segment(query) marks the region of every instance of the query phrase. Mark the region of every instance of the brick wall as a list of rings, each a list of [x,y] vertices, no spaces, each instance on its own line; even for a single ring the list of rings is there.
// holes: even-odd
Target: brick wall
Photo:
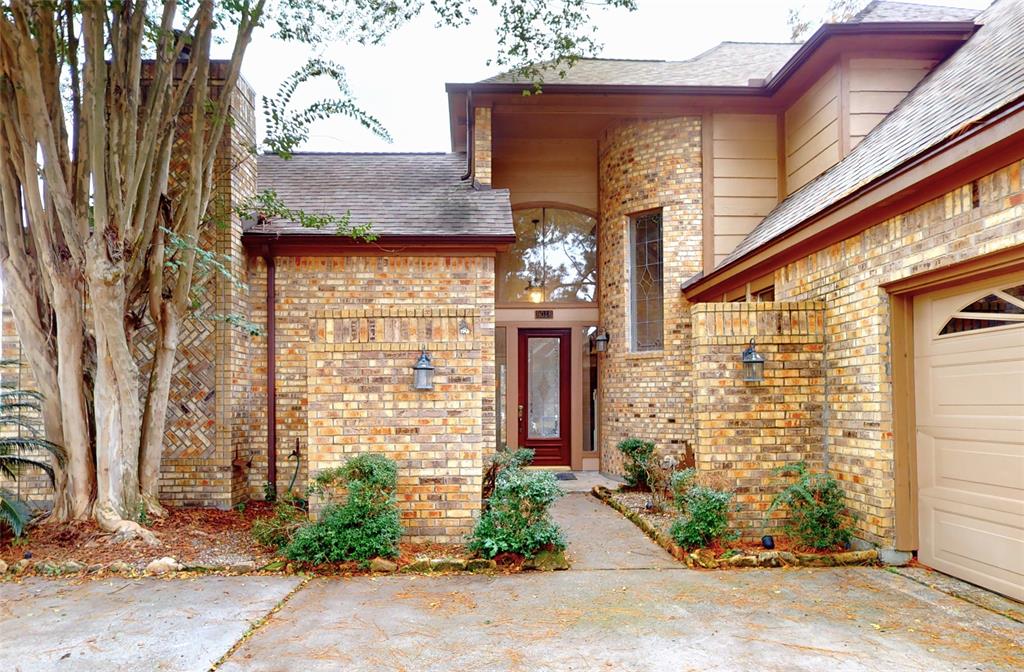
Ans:
[[[891,546],[894,538],[894,469],[891,382],[889,364],[890,320],[888,295],[881,285],[1024,243],[1024,190],[1020,160],[977,181],[977,206],[973,204],[972,184],[967,184],[932,201],[788,265],[776,272],[776,297],[780,300],[816,300],[826,304],[827,431],[825,439],[829,470],[843,482],[851,507],[859,513],[858,534],[873,542]]]
[[[739,509],[733,521],[746,536],[760,536],[765,529],[778,525],[783,511],[766,518],[771,499],[779,489],[780,479],[772,473],[775,468],[803,460],[813,469],[823,468],[823,406],[825,390],[823,359],[825,333],[823,305],[811,302],[788,303],[709,303],[693,305],[694,411],[696,423],[695,457],[697,469],[725,476],[735,489]],[[741,354],[753,337],[758,351],[766,359],[764,382],[755,383],[743,381]]]
[[[288,456],[298,442],[304,466],[296,482],[303,488],[311,475],[354,452],[378,450],[399,460],[400,495],[407,534],[432,541],[461,541],[479,507],[483,458],[494,449],[494,261],[492,257],[373,256],[369,257],[280,257],[276,259],[278,489],[283,493],[294,470]],[[428,393],[411,392],[412,366],[425,342],[435,354],[437,389]],[[250,476],[250,494],[260,498],[266,475],[265,428],[252,421],[254,458]],[[254,397],[265,401],[265,339],[254,341],[251,383]],[[263,259],[252,259],[249,266],[254,298],[266,290]],[[253,298],[253,321],[265,325],[265,308]],[[463,319],[471,334],[458,333]]]
[[[701,270],[702,236],[701,117],[683,117],[623,124],[607,131],[601,139],[599,151],[600,217],[598,231],[600,323],[612,335],[608,350],[599,363],[600,425],[602,470],[622,474],[622,456],[614,446],[627,437],[653,439],[664,452],[682,453],[693,436],[691,404],[690,307],[679,290],[679,284]],[[629,222],[632,214],[658,208],[663,209],[664,285],[664,350],[657,352],[630,353]]]
[[[492,185],[492,161],[493,143],[492,110],[488,107],[476,107],[474,111],[473,150],[473,175],[476,183],[488,186]]]

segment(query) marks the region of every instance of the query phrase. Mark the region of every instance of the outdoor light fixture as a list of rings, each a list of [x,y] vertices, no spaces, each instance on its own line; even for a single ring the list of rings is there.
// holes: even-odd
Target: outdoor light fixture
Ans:
[[[764,378],[764,368],[765,360],[763,356],[756,351],[755,339],[751,338],[748,347],[743,351],[742,356],[743,372],[744,376],[743,380],[747,382],[763,382]]]
[[[527,298],[532,303],[542,303],[545,298],[544,286],[538,277],[530,280],[527,285]]]
[[[435,367],[431,363],[431,358],[427,351],[423,349],[419,358],[413,367],[414,377],[414,382],[413,387],[417,390],[433,390],[433,376]]]
[[[593,349],[595,352],[602,353],[607,351],[610,337],[607,331],[605,330],[596,335],[593,339]]]

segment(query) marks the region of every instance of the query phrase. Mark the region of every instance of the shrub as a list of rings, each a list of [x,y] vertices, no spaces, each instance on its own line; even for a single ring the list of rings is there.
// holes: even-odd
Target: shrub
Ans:
[[[673,523],[670,533],[674,540],[685,549],[703,547],[717,541],[733,539],[737,535],[729,530],[728,514],[732,505],[733,493],[696,482],[697,474],[693,467],[675,473],[672,478],[671,485],[674,501],[682,516]]]
[[[306,512],[292,498],[284,497],[276,503],[272,517],[258,519],[253,522],[251,532],[256,542],[269,548],[280,549],[288,545],[297,530],[307,522]]]
[[[526,471],[518,466],[504,468],[497,476],[494,492],[489,501],[489,506],[482,514],[469,539],[470,550],[490,559],[501,553],[515,553],[531,558],[544,549],[564,549],[565,544],[561,531],[550,519],[549,507],[562,493],[553,474],[539,471]]]
[[[648,487],[648,474],[654,454],[655,444],[649,441],[633,438],[629,438],[619,443],[617,447],[626,459],[625,468],[625,477],[628,485],[639,488]]]
[[[786,532],[806,546],[819,550],[848,545],[852,538],[852,526],[840,485],[830,474],[823,472],[811,472],[803,461],[794,465],[775,469],[778,474],[795,476],[796,480],[775,496],[769,510],[769,514],[784,505],[788,511],[789,517],[785,525]]]
[[[355,560],[365,564],[374,557],[395,557],[398,553],[398,543],[402,530],[395,498],[397,479],[397,466],[392,460],[377,454],[363,454],[338,467],[319,473],[310,491],[323,491],[335,488],[344,488],[345,493],[340,502],[330,504],[324,508],[318,522],[298,528],[284,551],[287,558],[316,564]]]
[[[493,494],[498,475],[506,469],[516,469],[524,467],[532,462],[535,453],[532,449],[524,448],[513,449],[503,448],[497,451],[490,457],[488,466],[484,475],[482,489],[482,497],[486,505]]]

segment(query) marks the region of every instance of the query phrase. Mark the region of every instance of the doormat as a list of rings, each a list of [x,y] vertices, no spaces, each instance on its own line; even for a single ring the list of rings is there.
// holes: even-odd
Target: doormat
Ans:
[[[555,476],[559,480],[567,481],[570,480],[577,480],[575,475],[570,472],[556,472]]]

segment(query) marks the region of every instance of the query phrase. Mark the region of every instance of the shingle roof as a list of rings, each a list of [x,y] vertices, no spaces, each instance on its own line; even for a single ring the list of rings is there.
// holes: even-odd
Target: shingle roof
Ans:
[[[420,236],[514,236],[508,190],[501,189],[477,189],[461,178],[466,166],[465,154],[411,154],[299,153],[287,160],[274,155],[263,155],[258,158],[258,190],[274,190],[289,209],[341,217],[350,211],[352,224],[370,224],[375,235]],[[277,220],[253,225],[247,232],[256,233],[334,235],[334,230],[305,228],[296,223]]]
[[[852,18],[849,23],[892,22],[922,22],[971,21],[979,14],[979,10],[966,8],[946,7],[900,2],[891,2],[884,0],[874,0]]]
[[[750,79],[767,79],[791,58],[801,45],[790,43],[768,43],[724,42],[691,59],[680,61],[648,60],[580,59],[566,71],[566,77],[561,79],[553,68],[545,73],[545,80],[552,84],[565,85],[747,86]],[[512,83],[521,82],[512,71],[484,80],[479,83]]]
[[[735,249],[718,268],[722,268],[797,226],[827,207],[971,125],[1024,96],[1024,0],[999,0],[977,18],[982,27],[959,49],[918,84],[897,108],[855,147],[845,159],[781,202]]]

